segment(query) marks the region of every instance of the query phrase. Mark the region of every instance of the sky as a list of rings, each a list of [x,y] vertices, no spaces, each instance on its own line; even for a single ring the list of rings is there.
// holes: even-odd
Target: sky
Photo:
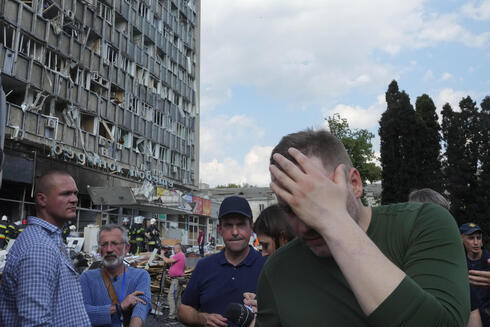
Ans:
[[[386,108],[384,95],[390,82],[396,80],[401,90],[406,90],[414,106],[417,97],[425,93],[433,99],[439,112],[447,101],[456,109],[461,98],[469,95],[479,104],[485,96],[490,95],[490,0],[469,1],[375,0],[201,0],[200,182],[214,186],[232,183],[268,186],[270,182],[268,164],[271,151],[284,135],[308,128],[325,128],[325,118],[336,113],[348,120],[350,127],[367,129],[377,136],[373,140],[374,151],[379,152],[378,121]]]

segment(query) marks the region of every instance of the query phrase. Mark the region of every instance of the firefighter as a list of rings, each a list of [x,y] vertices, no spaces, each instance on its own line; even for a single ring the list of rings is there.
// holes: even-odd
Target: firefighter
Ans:
[[[132,227],[131,226],[131,231],[132,239],[134,239],[135,247],[133,252],[132,253],[137,255],[138,254],[145,251],[145,227],[143,223],[145,217],[141,216],[136,216],[134,219],[134,223]]]
[[[145,234],[148,240],[147,244],[148,246],[148,250],[151,252],[156,248],[160,249],[160,233],[157,227],[156,221],[155,217],[150,220],[150,226],[146,229],[146,233]]]
[[[8,219],[6,215],[3,215],[0,222],[0,250],[4,248],[7,244],[8,242],[7,238],[8,234]]]

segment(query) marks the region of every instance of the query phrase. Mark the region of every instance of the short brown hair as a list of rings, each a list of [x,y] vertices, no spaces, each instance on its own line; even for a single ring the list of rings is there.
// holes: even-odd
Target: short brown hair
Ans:
[[[273,153],[279,153],[296,164],[298,163],[289,155],[288,150],[292,146],[297,149],[307,156],[317,156],[322,162],[326,170],[332,171],[340,164],[344,164],[347,172],[352,166],[352,162],[342,142],[332,134],[325,130],[314,130],[310,128],[302,131],[284,136],[276,147],[272,151],[270,161],[271,165],[275,163],[272,157]]]

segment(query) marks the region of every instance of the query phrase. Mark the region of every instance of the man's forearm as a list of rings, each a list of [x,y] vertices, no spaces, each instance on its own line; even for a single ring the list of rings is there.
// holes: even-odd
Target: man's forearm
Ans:
[[[181,322],[188,325],[194,325],[201,326],[202,324],[202,319],[199,311],[192,307],[184,304],[180,304],[178,308],[178,317]]]
[[[331,233],[327,231],[322,233],[334,258],[350,286],[363,311],[366,315],[370,315],[397,287],[405,277],[405,273],[401,270],[386,257],[352,218],[344,221],[335,227],[335,232]],[[344,236],[349,234],[349,238]]]

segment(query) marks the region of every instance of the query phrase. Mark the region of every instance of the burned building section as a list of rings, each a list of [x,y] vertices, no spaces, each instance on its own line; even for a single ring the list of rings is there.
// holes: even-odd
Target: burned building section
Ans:
[[[67,169],[75,178],[79,186],[81,207],[101,213],[106,218],[132,209],[107,210],[113,203],[102,200],[98,202],[88,194],[91,187],[107,188],[128,187],[132,189],[136,200],[143,195],[148,205],[156,189],[161,188],[181,194],[189,193],[198,188],[199,132],[199,0],[36,0],[30,1],[0,0],[0,56],[2,85],[6,95],[5,160],[1,197],[2,205],[11,207],[10,214],[20,218],[27,214],[19,203],[32,201],[32,189],[36,177],[49,168]],[[135,210],[142,210],[143,202],[130,200]],[[117,194],[106,194],[99,188],[100,197],[117,197]]]

